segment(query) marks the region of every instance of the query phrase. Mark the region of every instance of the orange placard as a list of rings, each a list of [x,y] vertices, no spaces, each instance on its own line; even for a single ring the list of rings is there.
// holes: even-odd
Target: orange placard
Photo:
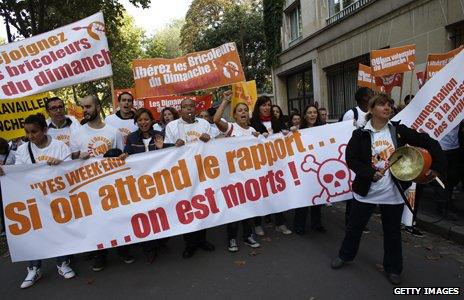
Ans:
[[[150,97],[144,99],[144,107],[150,110],[155,120],[159,121],[161,112],[163,108],[168,107],[172,107],[179,111],[182,100],[189,98],[194,100],[197,104],[196,108],[196,112],[198,113],[211,107],[213,98],[211,94],[206,95],[192,96],[188,95],[176,96],[177,95],[167,96]]]
[[[427,58],[426,73],[426,80],[430,79],[433,75],[439,71],[458,54],[459,54],[464,47],[462,44],[461,46],[453,50],[446,53],[434,54],[429,54]]]
[[[67,114],[73,116],[79,121],[81,121],[83,118],[83,108],[75,104],[68,102],[66,106],[67,112]]]
[[[381,90],[376,84],[374,78],[374,77],[371,72],[371,67],[361,64],[359,64],[358,71],[358,81],[357,85],[360,87],[367,87],[375,91],[376,91],[380,92]]]
[[[133,60],[133,72],[137,97],[147,97],[180,94],[193,91],[228,85],[236,82],[245,81],[245,78],[235,43],[228,43],[219,47],[205,51],[193,53],[174,59],[166,59],[158,58]]]
[[[375,50],[371,51],[371,62],[372,74],[375,76],[381,76],[393,74],[406,72],[414,70],[415,56],[415,45],[409,45],[401,47],[379,50]]]
[[[132,94],[133,98],[136,99],[135,89],[133,88],[128,88],[124,89],[114,89],[113,102],[113,107],[114,111],[117,111],[118,109],[118,99],[119,95],[123,93],[123,92],[127,92],[131,94]]]

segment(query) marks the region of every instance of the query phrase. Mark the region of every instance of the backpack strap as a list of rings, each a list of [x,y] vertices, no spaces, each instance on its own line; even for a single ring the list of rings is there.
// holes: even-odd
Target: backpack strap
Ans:
[[[29,140],[28,145],[28,150],[30,158],[32,163],[35,164],[36,162],[36,161],[32,152],[31,143]]]
[[[10,149],[8,148],[5,154],[5,156],[3,160],[3,163],[1,164],[5,165],[6,162],[10,153]]]
[[[355,106],[354,108],[353,106],[352,110],[354,115],[354,120],[357,121],[358,119],[358,111]]]

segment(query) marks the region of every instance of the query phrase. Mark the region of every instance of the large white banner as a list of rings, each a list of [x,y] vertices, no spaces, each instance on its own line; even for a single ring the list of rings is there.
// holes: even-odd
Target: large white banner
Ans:
[[[464,117],[464,51],[462,51],[442,69],[437,73],[419,90],[410,104],[392,119],[402,123],[420,132],[426,132],[434,139],[439,140],[462,121]]]
[[[279,134],[268,138],[242,137],[218,139],[206,143],[198,142],[178,148],[172,148],[131,156],[125,161],[110,158],[71,161],[55,166],[40,165],[4,166],[5,174],[1,179],[8,242],[12,261],[39,259],[130,244],[194,231],[256,216],[283,211],[298,207],[340,201],[352,198],[351,183],[353,177],[344,160],[344,152],[353,130],[352,121],[348,121],[304,130],[284,136]]]
[[[0,46],[0,99],[9,99],[27,96],[101,78],[112,76],[112,70],[104,23],[103,14],[100,12],[82,20],[54,30],[16,42]]]

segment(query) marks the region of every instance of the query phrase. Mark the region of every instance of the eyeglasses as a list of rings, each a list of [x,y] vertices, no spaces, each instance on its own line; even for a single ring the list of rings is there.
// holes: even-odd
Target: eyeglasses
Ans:
[[[53,111],[62,110],[64,110],[64,106],[53,106],[55,107],[51,107],[47,110]]]

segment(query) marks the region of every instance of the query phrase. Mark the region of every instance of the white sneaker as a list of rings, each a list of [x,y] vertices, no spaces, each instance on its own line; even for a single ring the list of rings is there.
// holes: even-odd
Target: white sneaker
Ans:
[[[260,245],[254,238],[252,234],[251,236],[247,238],[244,242],[244,243],[252,248],[256,248],[260,247]]]
[[[276,231],[279,232],[283,233],[284,235],[288,235],[292,234],[292,231],[288,229],[289,228],[285,225],[279,225],[281,226],[276,226]]]
[[[229,241],[228,250],[231,252],[237,252],[239,250],[235,239],[230,239]]]
[[[27,269],[28,273],[26,277],[19,288],[23,288],[21,289],[27,288],[35,284],[36,281],[41,278],[42,274],[41,273],[40,268],[34,267],[30,268],[28,267]]]
[[[66,262],[63,262],[61,266],[57,266],[58,272],[58,274],[65,278],[65,279],[69,279],[75,277],[75,273],[69,265],[69,262],[65,261]]]
[[[262,226],[257,226],[256,225],[255,230],[256,235],[260,236],[264,236],[265,234],[263,229]]]

